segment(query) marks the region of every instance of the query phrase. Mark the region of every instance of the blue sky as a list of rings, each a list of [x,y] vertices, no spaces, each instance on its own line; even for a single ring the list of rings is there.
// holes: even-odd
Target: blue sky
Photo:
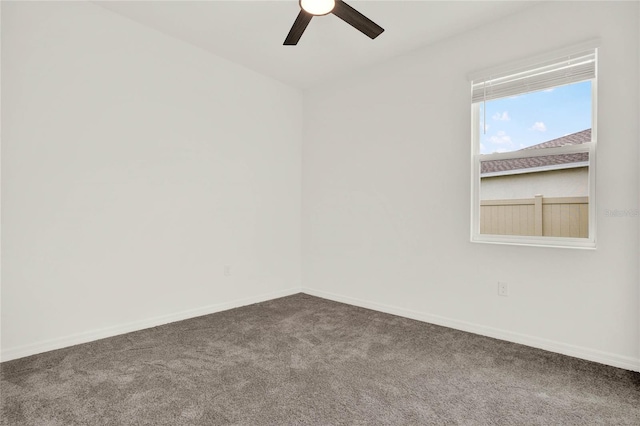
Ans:
[[[583,130],[591,128],[591,81],[586,81],[556,88],[486,102],[486,134],[482,133],[483,119],[483,104],[480,102],[480,154],[486,154],[497,152],[505,152],[517,150]]]

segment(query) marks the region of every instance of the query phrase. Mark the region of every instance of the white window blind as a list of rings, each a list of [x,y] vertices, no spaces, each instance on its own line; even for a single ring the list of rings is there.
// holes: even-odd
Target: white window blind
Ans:
[[[542,63],[535,66],[490,76],[483,79],[474,80],[472,86],[472,103],[486,101],[541,90],[591,79],[596,78],[596,49],[590,49],[585,51]]]

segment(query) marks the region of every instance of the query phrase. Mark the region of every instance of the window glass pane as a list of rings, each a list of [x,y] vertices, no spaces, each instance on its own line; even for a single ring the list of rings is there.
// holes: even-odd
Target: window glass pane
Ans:
[[[479,103],[480,119],[480,154],[486,154],[517,151],[524,149],[541,149],[560,146],[566,144],[575,144],[590,142],[592,122],[592,111],[591,80],[550,89]],[[573,134],[573,138],[566,137]]]
[[[532,157],[524,156],[512,159],[481,161],[480,190],[480,234],[561,237],[589,238],[588,214],[589,198],[589,152]]]

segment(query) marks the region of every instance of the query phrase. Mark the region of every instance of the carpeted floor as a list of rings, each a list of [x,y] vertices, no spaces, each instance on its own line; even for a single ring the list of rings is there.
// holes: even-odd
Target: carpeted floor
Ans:
[[[640,424],[640,374],[518,345],[313,297],[300,294],[8,362],[1,364],[2,425],[298,425],[497,424],[501,425],[524,424],[582,425],[589,424]]]

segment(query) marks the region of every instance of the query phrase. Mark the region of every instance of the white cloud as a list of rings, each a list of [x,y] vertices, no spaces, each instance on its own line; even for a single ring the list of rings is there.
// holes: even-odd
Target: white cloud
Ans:
[[[543,92],[553,92],[555,88],[551,88],[543,90]]]
[[[502,113],[498,112],[493,115],[492,117],[494,120],[503,121],[509,121],[510,119],[510,117],[507,111],[505,111]]]
[[[507,144],[512,144],[512,140],[511,140],[510,136],[507,135],[505,131],[498,131],[496,135],[491,136],[488,140],[490,142],[494,144],[504,145]]]
[[[535,122],[533,126],[529,129],[531,130],[544,132],[547,130],[546,125],[542,122]]]

